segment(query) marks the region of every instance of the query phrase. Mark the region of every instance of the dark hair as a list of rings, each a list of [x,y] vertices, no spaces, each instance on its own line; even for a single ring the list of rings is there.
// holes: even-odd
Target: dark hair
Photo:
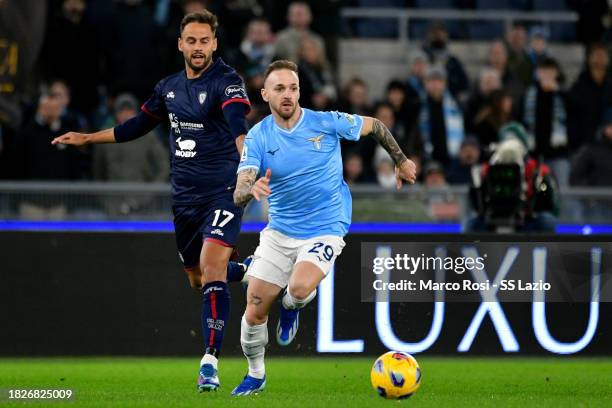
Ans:
[[[502,104],[505,99],[510,98],[511,100],[511,94],[507,90],[502,88],[503,89],[497,89],[491,92],[489,96],[489,103],[492,109],[493,115],[498,119],[505,115],[502,109]]]
[[[537,68],[548,68],[555,69],[559,72],[559,67],[555,59],[552,58],[547,56],[545,56],[540,58],[537,62]]]
[[[293,62],[289,60],[276,60],[268,65],[268,66],[264,73],[264,83],[269,75],[276,70],[287,69],[296,73],[298,73],[298,69],[297,65]]]
[[[387,88],[386,89],[388,93],[390,90],[394,90],[396,89],[405,92],[405,85],[400,81],[396,79],[393,80],[392,80],[387,84]]]
[[[181,22],[180,27],[180,34],[182,35],[184,29],[187,25],[191,23],[195,23],[208,24],[212,31],[214,35],[218,27],[218,20],[215,14],[212,13],[207,10],[203,10],[205,11],[190,13],[184,16]]]

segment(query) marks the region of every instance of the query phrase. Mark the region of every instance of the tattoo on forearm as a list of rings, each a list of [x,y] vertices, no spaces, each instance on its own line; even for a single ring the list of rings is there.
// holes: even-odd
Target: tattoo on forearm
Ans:
[[[397,166],[407,159],[397,142],[387,127],[379,120],[375,119],[373,124],[372,131],[370,134],[389,154]]]
[[[254,197],[251,193],[251,189],[256,181],[257,173],[257,169],[252,168],[239,172],[237,180],[237,184],[233,195],[234,203],[239,206],[244,206]]]
[[[251,294],[250,296],[249,303],[254,305],[258,305],[262,303],[262,301],[263,301],[261,297],[255,294]]]

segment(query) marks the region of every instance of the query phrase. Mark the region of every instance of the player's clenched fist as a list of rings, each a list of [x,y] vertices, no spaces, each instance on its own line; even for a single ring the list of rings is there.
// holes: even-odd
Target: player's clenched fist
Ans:
[[[267,169],[264,177],[259,178],[251,188],[251,192],[254,198],[258,201],[260,201],[262,197],[270,195],[271,191],[269,185],[271,174],[271,170]]]
[[[75,132],[68,132],[61,136],[54,138],[51,143],[54,145],[59,144],[66,144],[70,145],[81,146],[87,144],[88,135],[84,134]]]
[[[416,180],[416,164],[412,160],[408,159],[399,164],[401,165],[395,168],[396,172],[396,183],[397,189],[401,188],[404,180],[410,183],[410,184],[414,184]]]

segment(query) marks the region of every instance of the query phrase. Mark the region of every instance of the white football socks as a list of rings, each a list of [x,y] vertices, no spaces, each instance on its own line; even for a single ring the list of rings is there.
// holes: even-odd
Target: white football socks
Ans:
[[[268,342],[268,337],[267,322],[259,325],[250,326],[243,315],[241,322],[241,344],[243,352],[248,361],[248,375],[255,378],[262,379],[265,375],[265,362],[264,364],[265,347]]]
[[[282,298],[282,304],[285,309],[300,309],[307,305],[311,301],[313,300],[317,293],[316,289],[308,295],[305,299],[301,300],[296,298],[291,295],[289,286],[285,292]]]
[[[218,366],[218,360],[214,355],[210,354],[205,354],[202,358],[201,360],[200,367],[205,364],[209,364],[213,365],[213,366],[216,370]]]

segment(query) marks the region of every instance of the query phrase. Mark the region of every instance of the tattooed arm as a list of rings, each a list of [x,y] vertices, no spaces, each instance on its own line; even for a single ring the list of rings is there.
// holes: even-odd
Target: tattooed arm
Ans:
[[[397,142],[389,130],[380,120],[369,117],[363,117],[364,121],[360,136],[371,136],[387,151],[394,162],[396,166],[400,166],[403,161],[408,160],[397,143]]]
[[[254,168],[248,168],[238,173],[237,182],[233,197],[235,205],[244,206],[253,198],[260,202],[261,197],[270,195],[271,191],[269,185],[271,174],[271,169],[266,170],[266,175],[256,181],[258,170]]]
[[[361,136],[371,136],[387,151],[395,164],[396,168],[397,189],[401,188],[403,179],[412,184],[416,179],[416,167],[415,163],[407,158],[403,152],[395,139],[389,130],[380,120],[369,117],[363,117],[364,121],[361,132]]]

